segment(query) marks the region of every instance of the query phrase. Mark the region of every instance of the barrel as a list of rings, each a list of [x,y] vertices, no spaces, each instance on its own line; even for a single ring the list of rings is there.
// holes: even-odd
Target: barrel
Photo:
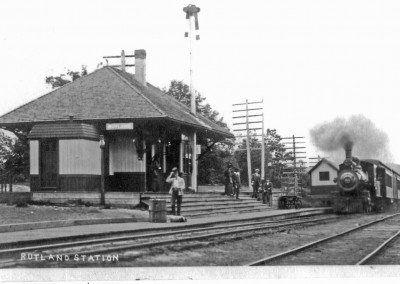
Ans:
[[[158,223],[165,223],[167,220],[166,216],[167,211],[166,206],[166,200],[160,199],[150,199],[149,204],[149,222]]]

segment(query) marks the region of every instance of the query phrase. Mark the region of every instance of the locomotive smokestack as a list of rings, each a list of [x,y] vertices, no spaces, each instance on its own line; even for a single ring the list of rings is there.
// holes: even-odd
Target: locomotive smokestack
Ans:
[[[353,142],[350,141],[345,144],[345,152],[346,160],[347,160],[351,161],[352,159],[352,152]]]

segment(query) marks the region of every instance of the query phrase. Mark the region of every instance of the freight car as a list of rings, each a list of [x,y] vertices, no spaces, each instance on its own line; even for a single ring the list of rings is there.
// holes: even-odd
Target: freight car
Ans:
[[[343,163],[339,166],[339,173],[336,181],[339,189],[339,196],[334,197],[333,204],[334,211],[338,213],[355,213],[375,211],[381,211],[390,207],[393,203],[398,201],[400,188],[400,175],[395,171],[378,160],[370,159],[359,160],[358,158],[352,156],[352,144],[348,143],[345,147],[346,154],[346,158]]]

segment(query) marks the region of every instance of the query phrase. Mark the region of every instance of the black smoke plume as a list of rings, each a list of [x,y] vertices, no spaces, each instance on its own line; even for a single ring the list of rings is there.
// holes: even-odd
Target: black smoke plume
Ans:
[[[392,160],[388,145],[389,143],[388,135],[383,131],[377,128],[371,120],[360,114],[361,115],[354,115],[347,119],[339,117],[329,122],[325,122],[314,127],[310,131],[311,141],[316,147],[332,160],[336,162],[343,161],[345,156],[345,148],[352,147],[353,155],[362,159],[377,159],[383,162],[389,162]]]

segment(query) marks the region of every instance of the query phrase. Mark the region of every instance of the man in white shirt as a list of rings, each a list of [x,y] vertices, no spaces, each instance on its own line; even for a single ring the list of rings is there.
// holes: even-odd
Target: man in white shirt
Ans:
[[[183,191],[185,187],[185,183],[184,179],[179,176],[178,170],[175,166],[172,170],[172,171],[168,177],[167,176],[166,182],[171,183],[171,187],[169,192],[171,195],[171,204],[172,214],[175,215],[175,202],[177,205],[177,216],[180,216],[180,212],[183,194]]]

